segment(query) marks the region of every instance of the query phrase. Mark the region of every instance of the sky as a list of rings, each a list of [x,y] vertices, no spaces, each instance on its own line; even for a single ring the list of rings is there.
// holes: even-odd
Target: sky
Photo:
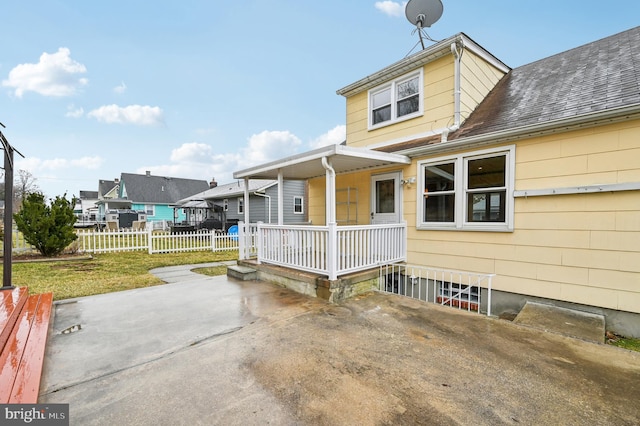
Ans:
[[[0,129],[11,145],[25,157],[15,154],[15,176],[22,169],[32,174],[37,188],[47,196],[78,196],[81,190],[97,191],[99,179],[113,180],[123,173],[138,173],[230,183],[234,171],[345,140],[345,99],[335,92],[419,50],[419,39],[404,13],[405,1],[340,0],[306,1],[280,0],[215,0],[147,1],[26,0],[0,2],[0,121],[5,127]],[[640,3],[636,0],[602,1],[580,0],[443,0],[444,15],[426,31],[436,41],[463,32],[511,68],[514,68],[640,25]]]

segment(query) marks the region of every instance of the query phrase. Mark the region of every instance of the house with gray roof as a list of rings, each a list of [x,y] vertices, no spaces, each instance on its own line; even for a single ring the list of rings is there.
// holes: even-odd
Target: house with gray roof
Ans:
[[[457,306],[477,306],[495,315],[517,312],[527,303],[535,302],[604,316],[607,329],[629,336],[640,337],[640,26],[513,69],[463,33],[444,39],[336,91],[346,99],[346,145],[326,147],[234,172],[235,179],[308,179],[309,219],[342,237],[327,238],[332,247],[310,247],[311,254],[337,257],[326,261],[328,266],[314,266],[314,272],[326,274],[331,284],[356,267],[344,267],[372,257],[382,264],[401,264],[439,271],[467,271],[492,277],[492,297],[487,297],[488,284],[474,286],[443,279],[437,285],[434,300],[450,301],[455,292]],[[399,230],[385,246],[347,244],[350,263],[344,263],[344,254],[337,248],[356,227],[363,235],[371,235],[381,224]],[[337,206],[341,189],[359,195],[354,201],[355,224],[341,233]],[[407,276],[400,287],[417,291],[430,281]],[[276,264],[302,270],[296,256],[285,257]],[[268,256],[276,250],[263,250],[259,264],[273,262]],[[339,286],[330,285],[324,294],[333,297]],[[401,252],[390,252],[389,247],[401,247]],[[282,227],[283,239],[291,230]]]
[[[99,217],[104,218],[107,212],[115,210],[130,210],[144,213],[148,222],[180,223],[186,219],[186,215],[180,210],[174,208],[174,204],[181,199],[203,191],[210,186],[206,180],[190,179],[152,175],[148,170],[144,175],[128,173],[122,173],[120,178],[112,181],[106,180],[100,180],[98,194],[99,199],[97,203],[99,210]]]
[[[241,181],[220,185],[212,181],[209,189],[179,201],[176,205],[184,210],[189,224],[197,226],[206,219],[214,218],[222,223],[222,227],[226,228],[245,219],[244,204],[245,182]],[[249,214],[250,222],[274,223],[277,219],[278,195],[277,180],[265,179],[249,180],[247,189],[249,194]],[[283,181],[284,223],[307,223],[306,192],[306,182],[297,180],[293,181]]]

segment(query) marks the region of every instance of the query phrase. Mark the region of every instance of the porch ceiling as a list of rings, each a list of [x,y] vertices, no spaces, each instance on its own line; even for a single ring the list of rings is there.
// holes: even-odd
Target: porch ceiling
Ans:
[[[410,158],[403,155],[388,153],[361,148],[348,147],[343,145],[331,145],[250,168],[234,172],[233,177],[237,179],[248,178],[277,179],[279,170],[282,170],[284,179],[306,179],[324,176],[326,171],[322,164],[322,158],[325,156],[337,174],[400,164],[411,164]]]

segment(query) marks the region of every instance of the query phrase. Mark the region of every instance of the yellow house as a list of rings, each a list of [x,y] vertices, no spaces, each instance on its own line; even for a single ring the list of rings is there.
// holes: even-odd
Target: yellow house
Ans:
[[[397,282],[382,284],[405,293],[425,284],[426,300],[448,301],[455,292],[458,306],[480,304],[493,315],[518,310],[529,300],[605,315],[608,329],[640,338],[640,26],[512,70],[461,32],[337,91],[346,98],[347,137],[345,144],[322,148],[234,173],[235,178],[309,179],[309,227],[294,235],[291,227],[260,228],[263,235],[257,254],[260,261],[326,275],[327,281],[374,266],[397,264],[402,278]],[[476,299],[487,292],[487,284],[478,284],[478,294],[470,292],[472,284],[415,273],[419,269],[482,274],[489,283],[491,298]],[[439,287],[432,293],[427,284],[439,281]],[[379,281],[394,276],[382,273]]]

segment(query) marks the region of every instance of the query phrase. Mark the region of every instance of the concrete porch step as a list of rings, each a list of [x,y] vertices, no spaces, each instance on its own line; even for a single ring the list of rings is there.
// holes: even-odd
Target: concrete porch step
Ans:
[[[605,327],[605,320],[603,315],[596,314],[564,308],[532,302],[527,302],[513,322],[539,329],[593,342],[604,343]]]
[[[257,280],[257,272],[255,269],[244,266],[236,265],[231,265],[227,267],[227,276],[245,281],[250,280]]]

